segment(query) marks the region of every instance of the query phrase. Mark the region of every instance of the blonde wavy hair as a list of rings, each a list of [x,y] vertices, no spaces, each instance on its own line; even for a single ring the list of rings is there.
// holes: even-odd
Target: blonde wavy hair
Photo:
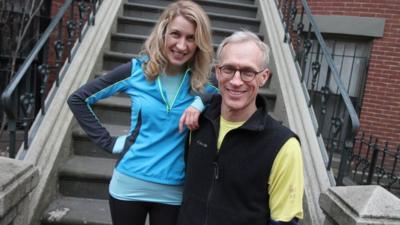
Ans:
[[[149,56],[149,60],[143,64],[143,69],[148,80],[154,80],[166,67],[168,63],[168,60],[164,51],[165,35],[167,26],[177,15],[182,16],[193,23],[195,26],[195,41],[197,48],[193,58],[187,63],[189,68],[191,68],[191,89],[197,92],[202,92],[205,84],[208,80],[212,63],[213,53],[210,22],[208,16],[200,6],[192,1],[188,0],[181,0],[168,5],[160,17],[147,40],[145,42],[140,54]]]

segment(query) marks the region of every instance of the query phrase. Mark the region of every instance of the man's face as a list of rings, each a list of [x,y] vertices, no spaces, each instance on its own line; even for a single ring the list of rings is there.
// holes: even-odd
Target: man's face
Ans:
[[[245,42],[227,44],[222,50],[219,63],[216,67],[216,72],[219,86],[222,97],[222,113],[227,112],[235,114],[237,117],[242,115],[246,121],[256,110],[255,102],[259,87],[265,84],[269,77],[269,73],[268,69],[262,67],[263,64],[261,60],[262,56],[262,52],[254,42],[249,41]],[[256,75],[255,78],[250,81],[242,81],[239,71],[235,71],[233,77],[228,75],[224,71],[221,67],[245,71],[261,72]]]

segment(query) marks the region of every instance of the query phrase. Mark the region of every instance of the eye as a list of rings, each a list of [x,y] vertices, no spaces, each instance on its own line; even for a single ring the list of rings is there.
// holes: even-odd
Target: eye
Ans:
[[[173,31],[169,33],[172,37],[177,38],[180,36],[179,32],[175,31]]]
[[[241,71],[242,75],[247,77],[251,77],[255,76],[256,72],[248,70],[245,70]]]
[[[195,42],[195,37],[192,35],[191,35],[186,38],[188,42]]]
[[[235,72],[235,68],[230,66],[224,66],[222,67],[221,68],[222,72],[226,73],[227,74],[233,74]]]

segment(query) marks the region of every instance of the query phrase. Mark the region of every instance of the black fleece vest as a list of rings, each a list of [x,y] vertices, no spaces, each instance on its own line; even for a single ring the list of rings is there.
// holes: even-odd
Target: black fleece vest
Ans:
[[[177,225],[266,225],[269,219],[268,194],[268,181],[273,162],[279,150],[288,139],[297,135],[292,132],[267,115],[264,100],[258,96],[257,101],[258,110],[242,126],[227,133],[221,146],[219,153],[217,153],[217,140],[219,129],[220,107],[221,97],[214,97],[209,107],[200,119],[200,129],[191,134],[191,143],[186,156],[187,161],[183,200]]]

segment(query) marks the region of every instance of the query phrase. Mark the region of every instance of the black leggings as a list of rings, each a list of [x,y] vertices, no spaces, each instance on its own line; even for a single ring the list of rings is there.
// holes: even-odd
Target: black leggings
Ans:
[[[150,216],[150,225],[176,225],[179,210],[179,206],[157,203],[151,202],[129,201],[124,201],[116,199],[109,195],[109,202],[112,220],[113,225],[144,225],[148,213]]]

